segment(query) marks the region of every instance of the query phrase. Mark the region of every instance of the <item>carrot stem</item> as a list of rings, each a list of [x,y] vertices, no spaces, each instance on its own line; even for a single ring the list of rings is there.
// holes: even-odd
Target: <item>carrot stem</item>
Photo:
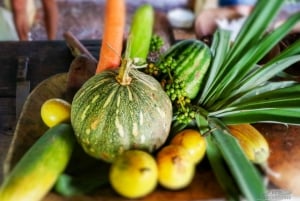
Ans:
[[[119,67],[121,61],[121,57],[123,45],[123,39],[125,30],[126,10],[126,4],[125,0],[107,0],[105,5],[104,26],[103,32],[102,43],[99,55],[99,59],[96,70],[96,74],[108,69],[115,69]]]

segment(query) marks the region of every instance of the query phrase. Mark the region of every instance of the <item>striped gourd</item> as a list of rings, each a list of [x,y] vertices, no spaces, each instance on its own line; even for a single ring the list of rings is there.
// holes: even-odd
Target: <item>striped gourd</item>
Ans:
[[[169,97],[166,95],[158,81],[152,77],[136,70],[131,70],[129,82],[125,84],[118,79],[120,73],[115,71],[105,71],[90,78],[81,88],[76,94],[72,103],[71,114],[71,121],[77,137],[86,152],[94,157],[102,159],[108,162],[112,162],[116,156],[128,149],[142,149],[151,152],[159,148],[166,140],[169,133],[172,117],[172,106]]]
[[[176,61],[176,65],[174,68],[174,73],[175,79],[179,79],[185,82],[185,89],[187,96],[191,99],[195,98],[201,88],[201,84],[204,78],[204,76],[208,69],[211,61],[212,56],[210,49],[206,44],[199,40],[193,39],[184,40],[180,41],[172,46],[167,50],[163,56],[162,61],[166,60],[170,57]]]

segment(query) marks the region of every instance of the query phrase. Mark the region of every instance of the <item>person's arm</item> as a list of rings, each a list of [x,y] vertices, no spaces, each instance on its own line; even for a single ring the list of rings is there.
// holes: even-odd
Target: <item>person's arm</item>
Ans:
[[[56,0],[42,0],[43,7],[44,13],[44,17],[45,25],[47,33],[47,36],[49,40],[53,40],[55,39],[57,34],[58,18],[59,14],[58,13],[58,9],[57,5]]]
[[[29,26],[29,25],[26,8],[27,0],[11,0],[11,4],[13,16],[13,18],[15,26],[19,39],[20,40],[25,41],[23,40],[28,40]]]

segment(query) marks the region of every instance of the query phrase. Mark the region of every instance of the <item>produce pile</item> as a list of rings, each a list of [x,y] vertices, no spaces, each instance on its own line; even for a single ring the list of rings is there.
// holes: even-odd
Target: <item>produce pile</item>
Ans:
[[[266,1],[259,1],[243,26],[235,41],[231,44],[229,31],[220,29],[215,32],[210,46],[199,40],[193,39],[179,41],[166,50],[162,51],[163,40],[153,33],[154,13],[152,6],[147,4],[139,7],[134,14],[125,47],[123,47],[123,39],[125,23],[125,1],[117,0],[109,0],[106,4],[105,24],[102,44],[95,74],[80,86],[71,103],[58,98],[47,100],[41,108],[41,118],[49,128],[36,142],[13,169],[0,188],[0,201],[21,200],[40,200],[51,190],[65,196],[89,193],[105,184],[109,183],[118,194],[127,198],[139,198],[147,195],[154,191],[158,185],[170,190],[177,190],[185,188],[190,185],[198,165],[207,157],[210,166],[229,200],[252,200],[265,199],[268,193],[262,178],[267,174],[277,175],[268,168],[267,161],[270,155],[269,145],[263,136],[252,124],[262,122],[270,122],[300,125],[300,84],[292,80],[285,70],[293,64],[300,61],[300,39],[264,64],[258,64],[282,38],[286,36],[300,18],[300,13],[295,14],[279,27],[272,31],[267,30],[284,2],[270,3]],[[284,78],[279,81],[273,78]],[[114,10],[118,10],[117,18]]]

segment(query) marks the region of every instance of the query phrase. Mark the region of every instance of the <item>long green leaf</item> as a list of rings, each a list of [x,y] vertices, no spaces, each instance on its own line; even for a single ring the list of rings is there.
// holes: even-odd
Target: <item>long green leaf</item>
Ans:
[[[285,1],[272,1],[272,2],[265,0],[259,0],[256,4],[251,14],[246,21],[242,27],[228,56],[226,66],[230,66],[235,63],[236,63],[239,58],[241,58],[244,53],[253,45],[258,41],[259,41],[261,37],[265,32],[273,20],[277,15],[280,9],[284,2]]]
[[[243,82],[240,83],[240,87],[238,88],[237,93],[241,92],[242,91],[246,91],[252,88],[254,88],[264,83],[270,79],[274,77],[280,72],[284,70],[293,64],[299,61],[300,61],[300,55],[295,55],[297,56],[292,56],[284,58],[274,63],[273,62],[259,69]]]
[[[288,86],[284,88],[280,88],[264,92],[264,93],[253,95],[255,96],[249,97],[248,98],[248,99],[238,103],[232,104],[231,103],[231,107],[235,107],[239,109],[255,109],[267,107],[283,107],[298,106],[300,109],[300,84],[295,84],[297,85]]]
[[[300,54],[300,39],[299,39],[296,41],[281,52],[280,53],[280,54],[273,58],[270,62],[274,62],[278,60],[281,60],[283,58],[298,54]]]
[[[298,84],[300,83],[293,81],[283,81],[279,82],[268,82],[263,85],[259,86],[241,94],[236,95],[229,99],[224,99],[219,102],[215,104],[214,108],[211,110],[217,112],[223,109],[234,107],[238,105],[244,104],[248,102],[255,101],[259,99],[258,95],[259,95],[270,92],[271,91],[273,92],[279,89],[290,87]],[[215,109],[215,108],[219,108],[220,109]],[[274,95],[278,97],[276,94]]]
[[[224,123],[229,124],[255,123],[260,122],[266,122],[283,123],[300,125],[300,108],[298,105],[298,107],[276,108],[268,108],[256,109],[234,110],[217,114],[210,114],[211,117],[213,117],[221,119]]]
[[[206,152],[209,162],[218,181],[220,185],[227,195],[228,199],[230,200],[234,200],[238,201],[240,192],[237,189],[236,184],[233,179],[231,175],[225,167],[226,167],[223,157],[215,142],[214,141],[213,137],[210,135],[205,138],[206,139],[207,147],[207,152]]]
[[[210,86],[211,90],[208,95],[208,99],[204,104],[204,106],[209,107],[213,105],[215,100],[219,99],[222,95],[226,96],[223,90],[228,89],[230,92],[230,87],[232,84],[238,76],[239,73],[243,72],[241,68],[247,68],[245,72],[248,72],[255,62],[251,65],[245,66],[245,65],[249,59],[249,55],[247,53],[251,55],[255,54],[255,50],[256,46],[261,37],[265,32],[271,22],[273,17],[275,17],[281,6],[282,2],[278,1],[267,4],[267,1],[258,1],[253,12],[246,21],[241,30],[236,41],[230,51],[226,56],[225,62],[222,65],[221,72],[215,78],[215,82]],[[280,34],[284,37],[285,33],[283,27]],[[264,44],[264,47],[270,48],[272,44]],[[241,60],[245,63],[236,64]],[[269,42],[273,42],[275,46],[274,40],[269,40]],[[235,65],[237,69],[233,69]],[[261,57],[265,56],[262,53]],[[265,49],[264,52],[268,52]],[[261,21],[258,20],[261,18]]]
[[[208,78],[205,80],[204,85],[205,85],[202,92],[201,91],[201,96],[198,102],[198,104],[205,104],[207,99],[207,94],[208,94],[212,95],[209,93],[211,89],[212,85],[214,85],[216,80],[215,79],[220,71],[221,65],[224,61],[226,55],[229,49],[230,45],[230,32],[226,30],[218,29],[214,34],[213,39],[212,46],[211,44],[211,49],[213,56],[214,57],[208,73],[207,72]]]
[[[222,97],[228,97],[228,94],[230,94],[234,88],[238,88],[242,87],[247,89],[247,87],[252,86],[255,81],[246,85],[240,82],[247,76],[252,69],[255,64],[259,62],[271,49],[283,39],[285,35],[289,33],[289,32],[300,19],[300,13],[295,14],[286,21],[281,26],[276,29],[271,33],[264,36],[262,40],[259,41],[257,45],[254,46],[241,57],[232,67],[226,76],[225,75],[226,82],[223,86],[225,90],[222,91]],[[270,62],[265,66],[275,65],[273,64],[288,57],[286,55],[280,59],[275,59],[271,62]],[[269,77],[263,76],[257,75],[266,81],[271,78]],[[299,47],[293,46],[299,50],[300,51]],[[264,73],[267,71],[271,71],[268,68]],[[247,77],[254,77],[252,75]],[[272,72],[274,72],[272,68]],[[292,52],[296,53],[295,51]]]
[[[248,201],[256,201],[265,198],[266,189],[263,183],[262,177],[258,172],[255,167],[246,157],[238,142],[228,131],[223,123],[217,119],[212,119],[208,120],[212,129],[216,128],[212,132],[212,136],[214,139],[225,160],[241,191]]]
[[[227,105],[233,97],[235,97],[257,87],[264,84],[269,80],[293,64],[299,61],[300,61],[300,55],[295,55],[297,56],[292,56],[285,58],[265,66],[260,68],[255,72],[251,74],[248,78],[238,84],[241,84],[235,89],[231,89],[231,92],[225,98],[221,98],[221,100],[219,103],[215,103],[210,110],[218,110],[218,109]]]

